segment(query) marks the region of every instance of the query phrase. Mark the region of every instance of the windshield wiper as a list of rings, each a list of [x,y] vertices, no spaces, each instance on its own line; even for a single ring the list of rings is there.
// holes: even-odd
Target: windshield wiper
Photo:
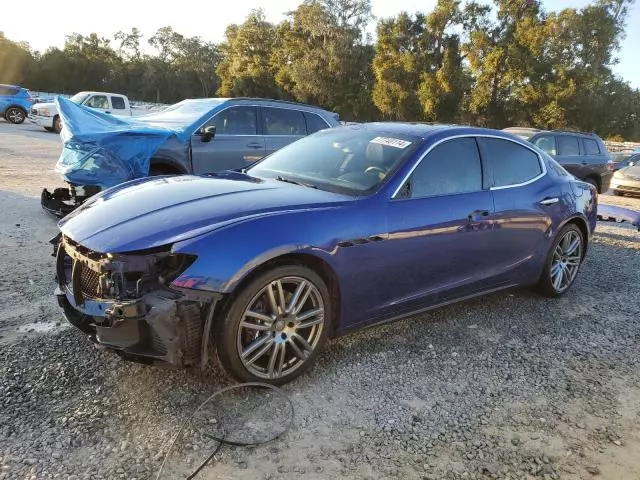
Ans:
[[[314,185],[298,181],[280,176],[275,177],[276,180],[284,182],[293,184],[307,187],[311,188],[318,189],[318,187]]]

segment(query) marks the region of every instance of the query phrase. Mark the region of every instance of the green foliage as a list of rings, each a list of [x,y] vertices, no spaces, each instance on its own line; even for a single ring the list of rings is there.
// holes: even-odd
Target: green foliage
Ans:
[[[344,120],[368,121],[380,119],[468,123],[498,128],[514,125],[548,128],[572,128],[596,132],[605,137],[617,136],[640,141],[640,92],[613,74],[631,0],[595,0],[583,7],[546,12],[538,0],[493,0],[493,5],[459,0],[438,0],[433,10],[377,20],[375,43],[365,33],[373,19],[370,0],[304,0],[279,24],[268,23],[262,10],[253,10],[242,24],[228,26],[223,43],[215,45],[198,37],[188,38],[168,27],[161,28],[146,41],[155,53],[145,53],[141,31],[117,32],[112,40],[95,35],[69,34],[63,49],[51,48],[42,53],[31,51],[28,45],[10,41],[0,31],[0,82],[22,84],[34,90],[74,93],[81,90],[103,90],[123,92],[136,99],[172,103],[184,98],[212,96],[251,96],[288,99],[320,105],[339,112]]]

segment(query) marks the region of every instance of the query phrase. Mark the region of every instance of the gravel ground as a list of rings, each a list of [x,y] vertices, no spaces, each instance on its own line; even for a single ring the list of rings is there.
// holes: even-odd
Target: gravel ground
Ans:
[[[640,479],[640,294],[640,233],[624,225],[601,223],[581,274],[570,293],[554,302],[523,289],[491,296],[334,340],[310,372],[284,388],[294,403],[296,413],[291,430],[278,440],[260,448],[224,448],[198,478],[311,479],[353,478],[358,479],[465,479],[508,478],[583,479],[587,478]],[[52,296],[53,259],[47,240],[56,233],[55,222],[39,210],[39,189],[60,184],[52,168],[60,148],[58,138],[29,125],[17,126],[0,123],[0,314],[0,479],[154,479],[170,438],[203,399],[229,382],[219,371],[200,373],[129,364],[91,346],[81,333],[66,326]],[[166,478],[181,478],[209,453],[211,447],[190,434],[171,457]],[[602,195],[600,200],[640,209],[640,200]],[[228,421],[223,410],[211,414],[211,432]],[[282,408],[273,408],[272,423],[283,423]],[[238,405],[245,415],[267,409]]]

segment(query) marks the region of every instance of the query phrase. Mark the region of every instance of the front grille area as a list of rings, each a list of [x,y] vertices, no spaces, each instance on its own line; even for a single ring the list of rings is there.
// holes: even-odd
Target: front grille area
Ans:
[[[80,281],[81,291],[84,296],[92,298],[99,298],[98,286],[99,288],[99,280],[100,274],[90,269],[83,265],[80,277]]]

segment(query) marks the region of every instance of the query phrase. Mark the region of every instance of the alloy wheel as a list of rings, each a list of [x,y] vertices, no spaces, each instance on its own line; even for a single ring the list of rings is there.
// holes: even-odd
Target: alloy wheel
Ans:
[[[563,237],[557,245],[554,251],[550,271],[551,283],[556,292],[561,293],[568,289],[576,278],[582,260],[583,250],[582,239],[578,232],[570,229]]]
[[[16,124],[22,123],[23,122],[25,117],[23,112],[17,108],[13,108],[8,111],[7,117],[10,122]]]
[[[325,308],[322,296],[317,286],[307,279],[296,276],[288,276],[273,281],[264,287],[252,298],[244,312],[237,333],[237,349],[242,364],[254,376],[266,379],[277,379],[291,374],[305,363],[317,346],[321,338],[325,320]]]

